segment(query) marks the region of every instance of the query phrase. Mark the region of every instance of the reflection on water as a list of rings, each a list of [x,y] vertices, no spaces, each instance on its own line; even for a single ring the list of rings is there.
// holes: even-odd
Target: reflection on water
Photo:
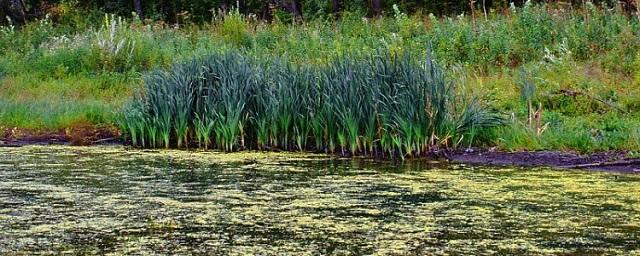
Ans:
[[[0,149],[0,254],[57,254],[61,253],[84,254],[206,254],[219,255],[268,254],[310,255],[323,254],[352,255],[372,254],[389,255],[459,254],[639,254],[640,248],[640,176],[624,174],[538,169],[494,169],[424,162],[414,162],[403,164],[356,160],[332,159],[317,155],[262,153],[240,153],[230,154],[171,151],[128,151],[120,147],[73,148],[69,147],[26,147]]]

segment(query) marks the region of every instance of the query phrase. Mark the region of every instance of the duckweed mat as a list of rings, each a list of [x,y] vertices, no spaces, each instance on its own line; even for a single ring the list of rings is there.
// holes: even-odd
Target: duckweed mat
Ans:
[[[0,148],[0,254],[79,254],[268,255],[334,255],[535,254],[590,254],[601,255],[640,254],[640,175],[544,169],[497,168],[476,167],[421,161],[402,163],[378,162],[360,159],[349,160],[309,154],[247,152],[230,154],[180,151],[151,151],[127,150],[122,147],[70,147],[31,146],[19,148]]]

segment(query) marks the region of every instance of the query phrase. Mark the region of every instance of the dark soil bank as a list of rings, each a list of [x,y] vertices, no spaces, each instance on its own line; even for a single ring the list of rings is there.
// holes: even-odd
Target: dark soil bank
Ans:
[[[92,145],[118,142],[120,135],[116,129],[112,127],[96,127],[89,125],[80,125],[64,129],[44,132],[35,130],[10,128],[0,129],[0,147],[13,147],[27,145],[45,145],[68,144],[77,146],[84,145]]]
[[[586,155],[581,155],[576,153],[555,151],[517,152],[508,153],[496,151],[492,152],[479,150],[472,152],[459,151],[448,155],[449,160],[455,163],[496,166],[521,166],[525,167],[542,166],[570,169],[580,169],[636,173],[640,174],[640,159],[632,159],[627,157],[627,153],[619,151],[611,152],[603,152]],[[42,145],[60,144],[75,145],[121,144],[118,133],[113,129],[89,127],[83,127],[46,133],[22,130],[18,131],[6,129],[0,133],[0,147],[16,147],[35,144]]]
[[[538,151],[532,152],[526,151],[524,152],[514,152],[510,153],[504,152],[460,152],[450,155],[450,161],[457,163],[484,165],[517,166],[533,167],[531,166],[546,166],[559,168],[576,169],[628,172],[636,172],[640,173],[640,159],[636,159],[628,158],[626,152],[603,152],[585,155],[570,152],[548,151]]]

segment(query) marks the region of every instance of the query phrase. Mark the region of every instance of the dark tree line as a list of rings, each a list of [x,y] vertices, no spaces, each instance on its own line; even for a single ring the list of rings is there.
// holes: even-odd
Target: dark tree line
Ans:
[[[482,10],[507,8],[512,2],[517,5],[522,5],[525,0],[175,0],[171,1],[165,0],[88,0],[84,1],[77,1],[77,8],[87,11],[95,10],[124,15],[128,15],[133,12],[143,18],[161,19],[170,22],[178,21],[186,16],[191,20],[197,22],[210,20],[215,11],[227,11],[236,7],[241,13],[257,15],[260,19],[269,20],[276,15],[289,15],[292,20],[301,20],[322,17],[339,17],[341,13],[345,11],[362,13],[363,15],[374,16],[392,13],[391,8],[393,4],[397,4],[403,10],[410,12],[433,13],[437,15],[453,15],[463,13],[469,13],[473,10]],[[25,22],[30,19],[37,18],[48,12],[51,7],[69,0],[0,0],[0,17],[9,17],[16,23]],[[636,11],[636,5],[640,0],[594,0],[594,4],[605,4],[612,5],[619,3],[630,12]],[[579,6],[584,4],[585,0],[570,0],[563,2]],[[556,2],[554,1],[536,0],[533,2]]]
[[[0,14],[3,18],[7,17],[17,22],[26,22],[27,17],[26,12],[26,6],[23,0],[0,0]]]

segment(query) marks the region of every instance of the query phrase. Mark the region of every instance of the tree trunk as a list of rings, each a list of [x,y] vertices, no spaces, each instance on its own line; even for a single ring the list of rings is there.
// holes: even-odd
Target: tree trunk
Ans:
[[[303,19],[302,13],[301,10],[301,5],[299,1],[300,0],[292,0],[290,3],[290,9],[292,13],[294,16],[294,20],[297,21],[302,21]]]
[[[486,4],[486,0],[482,0],[483,8],[484,15],[485,21],[488,19],[487,9],[486,6],[487,6]]]
[[[272,9],[274,9],[275,8],[272,3],[271,4],[268,0],[267,2],[263,4],[261,12],[261,19],[271,22],[273,18]]]
[[[144,17],[142,5],[141,0],[133,0],[133,3],[135,11],[138,16],[139,19],[144,19]]]
[[[381,15],[381,0],[371,0],[371,11],[373,16],[377,16]]]
[[[331,4],[333,15],[334,13],[337,17],[340,11],[340,4],[338,0],[331,0]]]
[[[640,0],[635,0],[634,3],[636,11],[636,15],[638,18],[640,22]]]
[[[475,25],[475,5],[476,1],[474,0],[470,0],[469,3],[470,12],[471,12],[472,21]]]
[[[4,19],[7,15],[13,22],[17,23],[22,24],[26,23],[26,9],[24,4],[22,0],[0,0],[0,13],[4,15],[0,18]]]

